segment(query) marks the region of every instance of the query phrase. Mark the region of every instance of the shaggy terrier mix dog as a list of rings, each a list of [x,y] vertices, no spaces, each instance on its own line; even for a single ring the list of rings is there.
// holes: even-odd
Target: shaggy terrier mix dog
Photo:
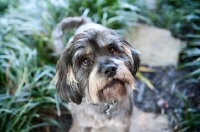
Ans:
[[[133,104],[133,89],[135,88],[134,77],[139,67],[140,61],[138,52],[130,46],[130,44],[113,30],[104,27],[91,21],[88,17],[70,17],[62,20],[55,28],[53,32],[52,37],[56,52],[60,57],[56,69],[56,75],[52,81],[55,85],[59,96],[62,100],[69,102],[69,109],[73,117],[73,125],[70,131],[74,131],[75,126],[79,132],[91,131],[96,132],[102,131],[111,132],[109,131],[118,132],[129,132],[130,118],[132,114]],[[69,41],[65,50],[62,42],[63,32],[73,28],[77,28],[74,36]]]

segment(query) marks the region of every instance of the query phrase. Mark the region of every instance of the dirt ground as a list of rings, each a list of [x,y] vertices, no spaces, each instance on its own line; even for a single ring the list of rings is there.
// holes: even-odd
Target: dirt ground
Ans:
[[[197,99],[200,94],[200,83],[198,84],[192,83],[188,83],[187,80],[182,80],[181,82],[180,78],[184,76],[190,72],[190,70],[189,69],[181,70],[176,70],[174,66],[169,66],[167,67],[153,67],[157,71],[154,73],[143,73],[144,76],[148,78],[155,87],[155,91],[150,89],[139,80],[135,81],[137,82],[138,90],[134,92],[135,96],[135,104],[140,110],[157,114],[166,114],[168,118],[168,124],[171,131],[177,131],[182,128],[181,127],[177,118],[177,113],[176,113],[179,108],[184,108],[185,105],[183,101],[178,95],[180,95],[180,93],[186,97],[194,108],[197,107]]]
[[[200,94],[200,84],[194,84],[189,83],[185,80],[181,81],[179,81],[180,77],[182,77],[191,71],[189,69],[181,70],[176,70],[174,66],[169,66],[167,67],[150,67],[156,70],[154,71],[156,72],[148,73],[142,73],[144,76],[148,78],[155,87],[155,90],[152,90],[147,87],[144,83],[137,79],[136,80],[137,87],[138,87],[136,91],[134,91],[134,97],[136,109],[136,113],[140,112],[139,116],[149,116],[144,118],[146,119],[143,124],[154,124],[155,126],[149,125],[151,126],[145,126],[153,130],[153,132],[155,128],[162,127],[160,124],[160,126],[156,126],[156,124],[160,123],[161,124],[164,122],[165,127],[166,125],[166,121],[164,121],[160,118],[159,120],[159,115],[163,115],[167,118],[167,127],[168,127],[165,132],[173,131],[177,131],[181,129],[181,127],[177,118],[176,115],[175,111],[179,108],[180,108],[184,107],[184,103],[182,99],[180,99],[177,95],[180,93],[184,95],[191,103],[192,107],[196,107],[197,103],[197,99]],[[72,119],[70,113],[65,109],[63,109],[63,111],[62,116],[57,118],[58,121],[64,123],[64,131],[66,132],[70,128],[72,121]],[[53,127],[51,128],[51,132],[60,131]],[[155,122],[151,122],[148,118],[156,118]],[[155,130],[164,132],[164,130],[158,129]],[[151,130],[143,130],[145,131],[140,131],[143,132],[148,132]],[[139,118],[133,116],[133,118],[137,118],[136,120]],[[134,129],[134,125],[130,128]],[[141,127],[137,125],[137,129]],[[140,132],[139,129],[138,132]]]

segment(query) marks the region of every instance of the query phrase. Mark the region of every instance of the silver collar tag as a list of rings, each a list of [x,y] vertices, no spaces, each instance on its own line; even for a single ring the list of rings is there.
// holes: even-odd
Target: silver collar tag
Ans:
[[[106,113],[107,116],[109,116],[112,108],[115,106],[116,102],[114,101],[111,103],[105,103],[105,106],[108,107],[105,113]]]

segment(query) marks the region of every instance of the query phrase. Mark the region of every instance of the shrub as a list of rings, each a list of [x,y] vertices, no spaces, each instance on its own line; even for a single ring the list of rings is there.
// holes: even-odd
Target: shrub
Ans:
[[[139,16],[137,13],[139,9],[122,1],[104,1],[100,0],[96,1],[92,0],[83,1],[71,0],[63,0],[55,1],[57,0],[46,1],[32,0],[28,1],[24,0],[12,0],[8,1],[0,1],[5,5],[1,5],[0,10],[0,63],[0,123],[0,131],[23,131],[29,131],[34,130],[39,127],[57,126],[58,128],[62,129],[62,124],[55,120],[55,116],[61,114],[60,106],[68,107],[67,105],[59,99],[56,94],[55,89],[51,86],[49,84],[54,75],[55,65],[57,61],[57,58],[53,56],[53,47],[51,43],[51,34],[52,30],[59,21],[65,17],[70,16],[75,16],[86,15],[90,17],[95,21],[115,29],[121,29],[121,28],[136,22]]]

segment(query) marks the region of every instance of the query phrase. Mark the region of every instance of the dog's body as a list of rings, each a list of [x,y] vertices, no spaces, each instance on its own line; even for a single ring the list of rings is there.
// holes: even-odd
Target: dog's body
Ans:
[[[130,116],[132,115],[133,101],[133,90],[135,86],[133,77],[138,70],[140,59],[139,61],[138,52],[131,47],[126,41],[112,30],[92,22],[89,18],[81,17],[71,17],[63,20],[58,24],[53,32],[53,40],[55,47],[56,54],[62,54],[57,65],[56,71],[56,75],[53,81],[56,86],[58,94],[62,99],[69,102],[69,108],[73,117],[73,126],[71,130],[72,132],[76,126],[79,131],[102,131],[125,132],[129,131]],[[62,53],[63,47],[62,37],[65,29],[68,30],[75,27],[79,28],[76,31],[75,36],[71,38],[64,52]]]

